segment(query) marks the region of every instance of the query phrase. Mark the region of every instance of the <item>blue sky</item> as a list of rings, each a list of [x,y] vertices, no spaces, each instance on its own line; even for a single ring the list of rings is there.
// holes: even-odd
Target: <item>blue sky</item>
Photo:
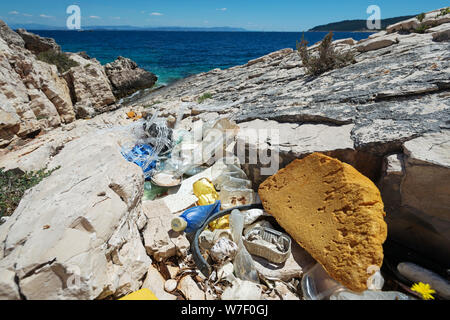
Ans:
[[[367,19],[366,8],[370,5],[379,5],[381,12],[382,18],[414,14],[433,10],[448,5],[447,1],[423,0],[402,0],[398,1],[378,0],[367,1],[361,0],[335,1],[325,0],[318,1],[284,0],[166,0],[162,1],[142,0],[18,0],[14,1],[0,1],[0,18],[10,24],[35,23],[56,26],[64,26],[67,18],[66,7],[72,4],[80,5],[82,17],[82,26],[95,25],[169,26],[204,27],[215,27],[220,26],[241,27],[250,30],[275,31],[302,31],[317,25],[348,19]]]

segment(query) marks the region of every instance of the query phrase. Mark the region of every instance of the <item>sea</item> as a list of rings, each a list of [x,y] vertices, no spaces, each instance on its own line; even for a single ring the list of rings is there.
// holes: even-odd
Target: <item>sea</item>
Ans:
[[[194,74],[208,71],[216,68],[225,69],[233,66],[245,64],[250,60],[284,48],[296,48],[296,42],[301,40],[302,32],[201,32],[159,31],[65,31],[29,30],[42,36],[54,38],[64,51],[69,52],[85,51],[90,57],[95,58],[104,64],[114,61],[119,56],[127,57],[137,62],[140,67],[154,73],[158,76],[158,85],[165,85]],[[372,33],[354,32],[334,32],[334,40],[352,37],[355,41],[366,38]],[[323,39],[327,32],[304,32],[305,38],[311,45]]]

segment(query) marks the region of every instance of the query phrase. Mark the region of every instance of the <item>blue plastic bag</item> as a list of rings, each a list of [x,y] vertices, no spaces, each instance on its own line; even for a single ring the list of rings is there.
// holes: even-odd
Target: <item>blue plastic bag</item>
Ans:
[[[156,166],[157,155],[152,147],[148,145],[144,144],[139,144],[134,146],[131,150],[127,151],[122,151],[122,154],[127,161],[132,162],[141,167],[144,173],[146,179],[150,177],[152,171]]]

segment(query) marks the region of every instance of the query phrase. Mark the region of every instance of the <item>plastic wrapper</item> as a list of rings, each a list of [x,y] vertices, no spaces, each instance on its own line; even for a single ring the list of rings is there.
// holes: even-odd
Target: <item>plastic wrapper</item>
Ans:
[[[248,226],[248,225],[252,224],[261,217],[271,217],[271,215],[270,215],[263,210],[261,209],[251,209],[246,211],[245,212],[245,219],[244,226]]]
[[[208,225],[208,229],[212,231],[218,229],[227,229],[230,227],[229,220],[230,215],[226,215],[222,217],[213,221]]]
[[[176,177],[182,177],[187,172],[195,173],[195,169],[202,165],[201,156],[201,144],[195,141],[194,137],[190,132],[183,130],[175,131],[174,136],[175,142],[172,151],[165,161],[162,161],[158,166],[156,170],[159,172],[164,172],[175,176]]]
[[[172,130],[167,125],[166,118],[159,118],[156,112],[151,118],[144,121],[143,126],[144,131],[146,136],[145,138],[148,144],[152,145],[155,150],[156,154],[162,154],[172,149]]]
[[[207,205],[215,203],[219,199],[219,195],[216,191],[214,187],[214,186],[210,180],[206,178],[202,178],[197,181],[193,184],[193,190],[194,194],[198,199],[198,204],[201,205]]]
[[[244,171],[239,167],[239,163],[237,157],[229,157],[227,158],[222,158],[217,161],[211,168],[212,176],[216,177],[213,182],[217,189],[221,189],[221,187],[230,183],[234,179],[229,179],[231,178],[243,180],[248,180],[248,178]],[[251,182],[249,187],[251,189]]]
[[[151,177],[153,171],[157,165],[157,162],[163,153],[169,151],[172,147],[172,130],[168,128],[165,119],[159,118],[156,112],[151,118],[146,120],[142,119],[133,123],[132,125],[123,128],[120,130],[126,130],[128,138],[121,142],[121,153],[127,160],[140,166],[143,170],[145,178],[148,179]]]
[[[245,216],[238,210],[236,209],[232,211],[230,219],[232,235],[233,235],[233,240],[238,246],[238,251],[235,258],[233,263],[236,276],[241,279],[255,282],[259,282],[259,278],[255,268],[254,263],[251,256],[248,252],[243,243],[242,238],[242,234],[244,226]]]

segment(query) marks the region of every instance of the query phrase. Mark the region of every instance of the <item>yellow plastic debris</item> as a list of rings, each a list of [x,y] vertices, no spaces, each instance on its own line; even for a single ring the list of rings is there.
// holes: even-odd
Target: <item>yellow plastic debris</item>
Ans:
[[[158,299],[152,291],[147,288],[144,288],[139,290],[121,298],[118,300],[158,300]]]
[[[215,220],[210,223],[208,229],[211,231],[213,231],[217,229],[226,229],[230,228],[229,221],[229,219],[230,215],[226,215],[222,217]]]
[[[193,184],[193,191],[195,195],[198,199],[198,205],[201,205],[199,206],[214,204],[218,199],[219,201],[219,195],[215,189],[213,184],[210,180],[206,178],[202,178],[197,181]]]
[[[142,115],[138,115],[137,113],[133,111],[129,111],[128,113],[127,111],[127,117],[133,120],[134,121],[136,121],[140,119],[141,117],[142,119]]]

